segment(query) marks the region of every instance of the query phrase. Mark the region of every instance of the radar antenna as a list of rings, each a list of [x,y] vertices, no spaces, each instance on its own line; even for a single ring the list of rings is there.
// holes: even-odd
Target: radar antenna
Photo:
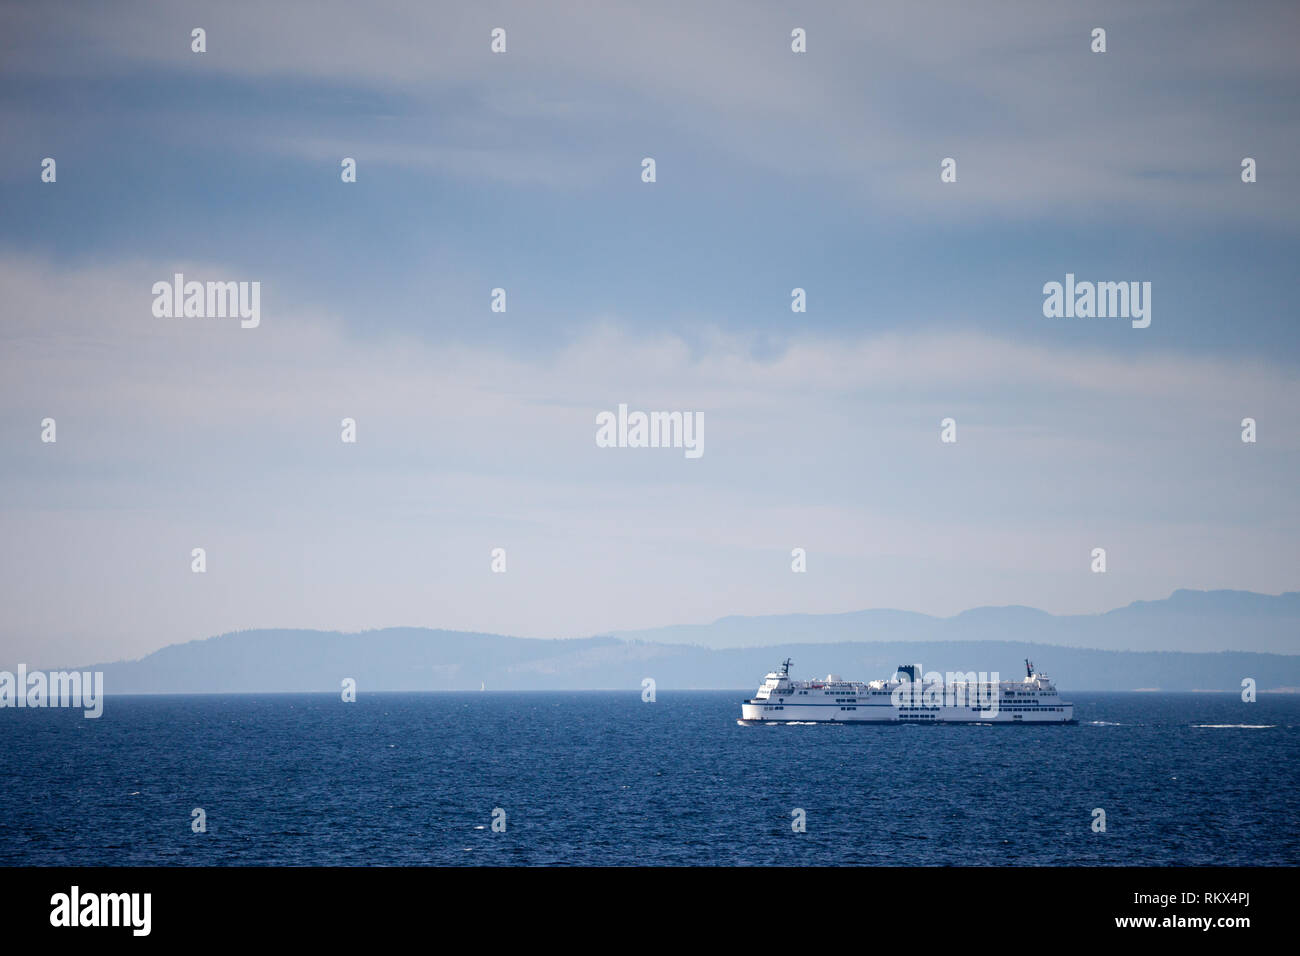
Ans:
[[[788,676],[788,672],[792,662],[790,658],[787,658],[782,664],[782,676]]]

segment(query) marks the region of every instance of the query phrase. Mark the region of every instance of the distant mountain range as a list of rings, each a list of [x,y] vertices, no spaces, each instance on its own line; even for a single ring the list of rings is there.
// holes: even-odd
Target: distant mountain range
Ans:
[[[359,690],[478,690],[482,683],[494,690],[640,689],[642,678],[654,678],[659,689],[753,689],[786,653],[795,658],[794,672],[802,677],[832,673],[859,679],[891,676],[898,664],[916,662],[928,670],[998,671],[1004,679],[1023,675],[1022,658],[1029,657],[1064,690],[1239,690],[1242,677],[1254,677],[1260,690],[1300,688],[1300,657],[1251,653],[1116,652],[1008,642],[910,642],[821,644],[725,650],[600,638],[540,640],[437,630],[399,628],[353,634],[314,631],[252,630],[164,648],[138,661],[94,666],[104,672],[107,693],[201,693],[338,691],[343,677],[355,678]]]
[[[979,607],[945,619],[908,611],[880,609],[836,614],[799,614],[756,617],[727,617],[705,625],[683,625],[616,633],[617,637],[669,644],[698,644],[718,649],[788,644],[834,643],[844,641],[1016,641],[1110,650],[1205,651],[1244,650],[1285,654],[1300,654],[1300,592],[1288,592],[1275,596],[1246,591],[1219,590],[1213,591],[1177,590],[1168,599],[1136,602],[1102,614],[1058,615],[1024,606]]]
[[[576,639],[535,639],[420,628],[394,628],[356,633],[297,630],[249,630],[166,647],[139,660],[90,666],[103,672],[108,693],[204,693],[337,691],[343,678],[354,677],[360,690],[516,690],[640,689],[642,678],[653,677],[659,689],[751,688],[787,654],[795,659],[794,671],[802,676],[833,672],[859,680],[890,676],[901,663],[920,663],[926,670],[997,671],[1005,678],[1020,676],[1023,658],[1030,657],[1065,690],[1240,690],[1242,677],[1254,677],[1260,690],[1300,688],[1299,593],[1271,596],[1237,591],[1178,591],[1165,601],[1139,602],[1103,615],[1055,616],[1026,607],[980,608],[947,619],[883,609],[846,614],[724,618],[710,625],[677,627]]]

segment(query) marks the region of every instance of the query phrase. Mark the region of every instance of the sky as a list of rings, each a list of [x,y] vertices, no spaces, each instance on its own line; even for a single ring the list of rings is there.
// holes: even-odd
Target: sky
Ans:
[[[136,657],[167,644],[250,627],[374,628],[404,624],[555,638],[759,614],[893,607],[947,616],[983,604],[1025,604],[1058,613],[1098,612],[1181,588],[1300,589],[1297,304],[1300,7],[1265,3],[645,3],[326,3],[0,3],[0,633],[0,661],[59,666]],[[189,279],[260,282],[260,322],[154,315],[152,286],[180,271]],[[596,415],[621,405],[702,415],[705,450],[597,447]],[[1044,317],[1044,285],[1084,280],[1151,282],[1151,320]],[[341,442],[341,419],[357,421],[357,442]],[[1242,158],[1256,160],[1257,182],[1242,183]],[[807,312],[791,312],[792,289],[806,290]],[[341,181],[342,158],[356,159],[356,182]],[[957,442],[940,442],[943,419],[955,419]],[[806,53],[791,51],[792,29],[806,30]],[[491,311],[492,289],[506,289],[506,312]],[[43,158],[56,159],[56,182],[41,181]],[[1241,441],[1244,417],[1256,419],[1257,441]],[[791,571],[793,548],[805,549],[807,572]],[[1091,52],[1095,27],[1106,29],[1106,53]],[[41,441],[43,419],[56,420],[57,442]],[[206,52],[191,51],[193,28],[206,30]],[[190,570],[195,547],[206,549],[206,572]],[[656,182],[642,182],[643,158],[655,159]]]

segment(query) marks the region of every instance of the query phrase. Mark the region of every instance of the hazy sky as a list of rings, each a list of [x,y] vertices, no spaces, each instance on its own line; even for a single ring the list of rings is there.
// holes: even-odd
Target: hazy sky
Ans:
[[[835,3],[312,3],[0,4],[0,661],[49,666],[137,656],[163,645],[245,627],[367,628],[403,624],[562,637],[743,614],[895,607],[946,615],[980,604],[1023,603],[1059,613],[1102,610],[1183,587],[1280,591],[1300,588],[1298,240],[1300,128],[1300,9],[1295,4]],[[190,279],[261,282],[261,321],[154,317],[152,285],[178,271]],[[1088,281],[1150,281],[1152,321],[1044,318],[1042,286],[1069,273]],[[703,413],[705,451],[595,447],[595,415],[618,407]],[[1107,548],[1107,574],[1090,572],[1092,548]],[[341,158],[357,159],[357,183],[340,182]],[[1241,158],[1257,160],[1258,183],[1241,183]],[[792,28],[807,29],[807,54],[790,52]],[[942,158],[957,159],[957,183],[940,183]],[[507,30],[507,53],[489,52],[492,28]],[[357,443],[340,441],[341,418],[357,419]],[[1107,29],[1107,53],[1090,52],[1092,28]],[[207,573],[190,572],[193,547],[207,549]],[[507,289],[507,313],[489,310],[493,287]],[[42,158],[56,158],[57,183],[40,182]],[[807,313],[790,311],[792,288],[807,289]],[[944,417],[957,420],[957,443],[939,442]],[[808,573],[791,573],[794,547],[807,549]],[[506,549],[507,573],[490,571],[491,549]],[[192,28],[206,29],[207,53],[191,53]],[[1259,423],[1255,445],[1239,440],[1246,416]],[[642,157],[656,159],[657,182],[641,182]],[[57,443],[40,441],[45,417],[57,419]]]

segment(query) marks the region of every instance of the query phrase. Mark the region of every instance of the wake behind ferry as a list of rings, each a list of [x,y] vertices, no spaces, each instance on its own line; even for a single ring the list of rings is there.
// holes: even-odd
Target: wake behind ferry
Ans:
[[[1072,703],[1062,700],[1048,676],[1036,671],[1031,661],[1026,658],[1026,676],[1020,681],[993,681],[972,672],[924,682],[918,665],[902,665],[890,680],[845,681],[833,674],[822,680],[796,680],[789,678],[790,659],[786,658],[779,671],[769,672],[753,698],[742,702],[741,724],[780,723],[895,723],[1074,724]]]

